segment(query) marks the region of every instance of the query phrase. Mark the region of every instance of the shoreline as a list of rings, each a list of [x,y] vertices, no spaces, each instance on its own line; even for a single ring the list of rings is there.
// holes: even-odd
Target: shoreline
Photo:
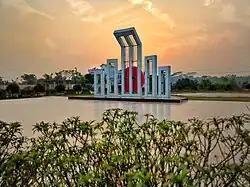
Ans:
[[[221,96],[201,96],[183,95],[181,95],[186,93],[177,93],[175,92],[171,94],[172,96],[182,98],[186,98],[191,101],[222,101],[241,102],[250,102],[250,97],[241,97],[229,96],[225,97]],[[48,95],[36,96],[32,96],[13,98],[0,98],[0,101],[9,100],[30,99],[45,97],[48,97],[53,96],[60,97],[85,96],[94,96],[91,94],[66,94],[64,95]],[[185,92],[190,94],[195,93],[214,93],[218,94],[229,93],[237,93],[239,94],[243,93],[247,93],[245,92]]]
[[[189,99],[187,100],[193,101],[191,100],[196,101],[224,101],[239,102],[250,102],[250,97],[210,97],[194,96],[190,96],[178,95],[174,95],[178,97],[184,97]]]
[[[26,99],[31,99],[45,97],[49,97],[47,96],[29,96],[25,97],[20,97],[6,98],[0,98],[0,101],[9,100],[13,100]]]

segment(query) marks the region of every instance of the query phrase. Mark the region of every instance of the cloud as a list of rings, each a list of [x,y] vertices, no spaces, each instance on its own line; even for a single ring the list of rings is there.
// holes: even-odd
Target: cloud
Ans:
[[[81,21],[85,22],[89,22],[100,23],[103,21],[103,17],[100,15],[96,16],[91,16],[83,17],[82,16]]]
[[[45,41],[45,43],[49,48],[53,50],[54,49],[56,49],[56,45],[54,41],[53,40],[49,38],[45,38],[44,43]]]
[[[77,15],[80,16],[82,21],[87,22],[91,22],[98,23],[102,22],[103,16],[97,12],[94,8],[88,1],[84,0],[65,0],[69,5],[72,9],[72,13]]]
[[[209,6],[214,3],[214,0],[205,0],[204,5],[205,6]]]
[[[156,8],[154,6],[153,8],[153,3],[151,1],[147,0],[127,0],[130,2],[135,5],[142,5],[143,9],[150,13],[157,18],[167,23],[168,23],[168,24],[170,28],[174,28],[176,25],[173,19],[166,13],[162,12]]]
[[[32,13],[40,15],[48,19],[52,20],[56,19],[54,17],[50,15],[33,8],[34,7],[32,7],[24,0],[2,0],[1,4],[5,7],[5,6],[9,6],[14,7],[21,11],[24,15]]]
[[[236,11],[236,7],[231,4],[223,4],[222,7],[222,9],[220,13],[221,18],[225,21],[232,22],[233,22],[237,21],[236,14],[235,16]]]
[[[105,13],[100,13],[103,11],[97,11],[88,0],[65,0],[71,8],[73,14],[80,16],[81,20],[85,22],[101,23],[108,20],[114,18],[118,14],[120,18],[124,13],[125,16],[124,12],[128,12],[128,10],[138,9],[138,7],[133,6],[136,5],[141,5],[144,10],[148,12],[155,17],[167,23],[170,28],[174,28],[176,25],[172,18],[166,13],[162,12],[156,8],[154,7],[152,2],[148,0],[127,0],[133,5],[123,6],[123,7],[111,10]],[[132,20],[127,20],[124,22],[133,22],[136,20],[133,18],[129,18]]]
[[[137,21],[141,19],[138,18],[134,18],[132,19],[131,19],[127,21],[118,23],[116,26],[131,26],[131,24],[135,23]]]
[[[216,4],[220,4],[223,2],[220,0],[205,0],[204,5],[205,6],[211,6]]]

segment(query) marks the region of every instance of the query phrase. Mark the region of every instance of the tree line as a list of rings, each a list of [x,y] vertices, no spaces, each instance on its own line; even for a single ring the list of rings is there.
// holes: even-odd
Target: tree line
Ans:
[[[71,70],[64,70],[57,72],[49,74],[44,74],[40,79],[34,74],[25,74],[21,76],[21,77],[11,81],[6,81],[0,77],[0,99],[10,98],[31,97],[36,96],[40,96],[43,94],[48,95],[68,93],[90,93],[93,89],[94,78],[92,74],[87,74],[83,75],[75,69]]]
[[[57,72],[49,74],[44,74],[40,79],[34,74],[25,74],[21,76],[21,77],[11,81],[6,81],[0,77],[0,99],[20,97],[40,96],[43,93],[47,95],[60,94],[66,93],[67,94],[72,94],[79,93],[90,94],[93,89],[94,79],[93,75],[89,74],[82,75],[76,68],[71,70],[64,70]],[[200,77],[196,76],[196,77],[191,74],[186,74],[181,72],[177,72],[172,74],[172,85],[171,85],[173,92],[188,91],[241,91],[250,90],[250,76],[239,76],[231,75],[219,77],[204,76]],[[153,81],[151,76],[149,82]]]
[[[173,84],[172,82],[172,90],[177,92],[180,91],[239,91],[250,90],[250,79],[248,80],[249,79],[244,80],[243,77],[240,82],[239,80],[240,78],[234,75],[228,75],[230,76],[218,77],[208,77],[210,76],[195,77],[189,76],[191,77],[183,77],[178,79],[177,78]]]

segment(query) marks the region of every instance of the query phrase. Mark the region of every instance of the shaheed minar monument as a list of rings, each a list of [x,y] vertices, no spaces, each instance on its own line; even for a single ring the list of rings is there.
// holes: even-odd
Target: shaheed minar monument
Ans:
[[[144,73],[142,70],[142,43],[134,27],[125,29],[115,30],[113,34],[120,46],[121,50],[120,71],[118,68],[118,59],[107,59],[107,64],[102,64],[100,68],[95,69],[94,74],[94,97],[91,99],[100,100],[106,100],[137,101],[135,100],[144,101],[170,101],[174,99],[170,98],[171,94],[171,66],[162,66],[158,67],[157,62],[157,55],[145,56],[144,59]]]

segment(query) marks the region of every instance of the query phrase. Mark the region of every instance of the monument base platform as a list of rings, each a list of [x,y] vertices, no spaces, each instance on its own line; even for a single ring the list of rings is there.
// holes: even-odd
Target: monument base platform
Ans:
[[[147,98],[141,97],[143,98],[135,97],[103,97],[85,96],[69,96],[68,99],[71,100],[88,100],[105,101],[118,101],[135,102],[151,102],[174,103],[181,103],[187,101],[189,100],[186,98],[173,97],[169,98]]]

